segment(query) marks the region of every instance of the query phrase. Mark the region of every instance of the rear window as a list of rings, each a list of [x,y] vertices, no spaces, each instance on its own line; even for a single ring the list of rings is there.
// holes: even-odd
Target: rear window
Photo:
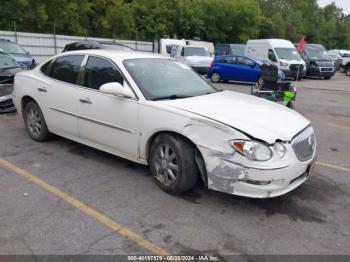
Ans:
[[[48,76],[49,76],[49,67],[51,63],[51,60],[45,63],[45,64],[41,66],[40,71],[44,74]]]

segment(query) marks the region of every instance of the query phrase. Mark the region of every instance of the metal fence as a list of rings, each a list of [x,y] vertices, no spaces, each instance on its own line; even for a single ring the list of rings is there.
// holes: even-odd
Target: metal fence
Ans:
[[[84,37],[63,35],[30,33],[11,31],[0,31],[0,38],[10,40],[17,43],[32,55],[35,59],[39,63],[62,51],[65,45],[73,42],[85,40],[90,40],[108,43],[111,44],[119,43],[130,47],[138,51],[152,52],[152,42],[137,41],[127,40],[121,40],[104,38]]]

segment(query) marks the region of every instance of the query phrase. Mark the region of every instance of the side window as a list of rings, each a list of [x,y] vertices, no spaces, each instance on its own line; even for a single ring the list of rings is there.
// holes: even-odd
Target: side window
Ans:
[[[182,47],[181,52],[181,56],[184,56],[184,49],[186,48]]]
[[[51,72],[49,72],[49,76],[55,79],[69,83],[74,84],[76,84],[80,69],[84,56],[80,55],[75,55],[77,56],[67,56],[61,57],[55,60],[52,65],[47,69]]]
[[[227,64],[234,64],[235,62],[235,58],[233,57],[228,57],[224,58],[224,63]]]
[[[237,64],[245,66],[249,66],[250,67],[255,65],[255,63],[249,59],[242,57],[238,57],[237,60]]]
[[[97,57],[89,57],[88,61],[85,68],[84,82],[84,86],[93,89],[98,90],[103,84],[113,82],[118,82],[123,85],[124,80],[122,75],[112,63],[105,59]]]
[[[273,62],[277,62],[277,59],[272,49],[269,49],[268,52],[268,59],[272,61]]]

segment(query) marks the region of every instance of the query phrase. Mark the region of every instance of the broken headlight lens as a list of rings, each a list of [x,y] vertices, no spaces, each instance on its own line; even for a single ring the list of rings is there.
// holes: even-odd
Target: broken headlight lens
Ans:
[[[280,158],[283,158],[284,157],[286,152],[286,148],[282,143],[278,142],[277,141],[274,145],[274,151],[276,155]]]
[[[237,151],[248,158],[249,159],[255,161],[265,161],[269,160],[272,156],[272,152],[271,152],[270,148],[262,143],[254,141],[249,141],[237,140],[232,142],[232,147]]]

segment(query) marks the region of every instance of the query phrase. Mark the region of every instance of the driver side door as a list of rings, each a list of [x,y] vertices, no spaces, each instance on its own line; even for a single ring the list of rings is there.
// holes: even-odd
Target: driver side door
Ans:
[[[78,129],[79,137],[84,140],[89,144],[96,145],[110,152],[129,159],[134,159],[138,157],[138,101],[135,99],[121,97],[100,92],[99,89],[103,84],[111,82],[118,82],[128,89],[129,87],[124,77],[115,64],[106,58],[94,56],[89,56],[85,65],[81,81],[82,86],[78,95]]]

